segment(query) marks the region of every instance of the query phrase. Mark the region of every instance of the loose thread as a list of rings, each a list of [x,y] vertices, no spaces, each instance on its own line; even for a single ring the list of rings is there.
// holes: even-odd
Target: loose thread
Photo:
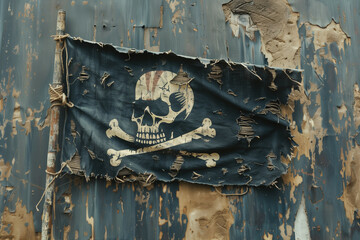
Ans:
[[[62,172],[65,167],[66,166],[68,165],[68,161],[61,163],[61,167],[59,171],[55,173],[50,172],[46,170],[44,171],[48,174],[54,176],[53,178],[45,188],[45,190],[44,190],[42,195],[40,199],[36,205],[36,210],[39,211],[39,208],[38,207],[44,197],[46,193],[46,192],[51,185],[53,184],[56,179]]]
[[[220,192],[217,187],[214,187],[216,192],[220,194],[220,195],[227,196],[243,196],[247,194],[249,189],[249,188],[247,185],[246,191],[241,193],[232,193],[228,194]]]

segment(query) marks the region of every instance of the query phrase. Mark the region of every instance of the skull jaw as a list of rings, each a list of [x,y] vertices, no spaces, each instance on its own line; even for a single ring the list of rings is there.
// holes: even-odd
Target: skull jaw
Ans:
[[[152,145],[164,142],[167,140],[165,135],[162,129],[159,128],[160,123],[152,125],[153,126],[143,125],[142,126],[141,121],[135,121],[137,124],[137,131],[135,139],[135,142],[140,144],[147,145]]]
[[[154,114],[147,108],[146,108],[143,115],[139,117],[134,117],[134,113],[131,120],[137,124],[137,131],[135,141],[137,143],[145,145],[153,145],[167,141],[167,137],[160,125],[164,123],[168,124],[172,124],[177,116],[181,113],[179,112],[175,112],[170,109],[168,114],[165,116],[159,116]],[[143,124],[144,117],[147,112],[152,119],[152,125]]]

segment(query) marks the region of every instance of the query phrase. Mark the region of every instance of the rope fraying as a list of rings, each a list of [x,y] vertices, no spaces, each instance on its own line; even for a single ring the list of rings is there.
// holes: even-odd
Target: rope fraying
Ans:
[[[67,97],[65,93],[63,93],[63,86],[61,85],[57,85],[53,87],[53,86],[49,84],[49,91],[51,107],[56,106],[65,106],[65,105],[71,108],[75,106],[74,105],[72,102],[68,101],[67,102]]]
[[[61,167],[59,171],[54,173],[50,172],[46,170],[44,171],[48,174],[53,176],[52,180],[47,184],[40,199],[36,205],[36,210],[39,211],[39,209],[38,207],[45,195],[49,187],[52,185],[62,172],[64,168],[68,165],[68,161],[61,163]]]
[[[60,41],[64,39],[65,39],[70,36],[69,34],[66,34],[62,35],[51,35],[51,37],[52,37],[54,41]]]

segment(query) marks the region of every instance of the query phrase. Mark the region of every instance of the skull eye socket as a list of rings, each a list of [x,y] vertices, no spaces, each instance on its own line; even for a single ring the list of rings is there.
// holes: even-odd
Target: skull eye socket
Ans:
[[[164,116],[168,115],[169,111],[169,107],[167,103],[163,101],[160,98],[156,100],[144,100],[140,99],[133,102],[134,116],[135,117],[137,118],[142,116],[144,113],[146,107],[149,107],[151,113],[157,116]]]
[[[171,108],[174,112],[178,112],[182,109],[183,109],[186,103],[186,99],[183,93],[179,92],[178,92],[171,94],[169,98],[170,104],[171,104]]]

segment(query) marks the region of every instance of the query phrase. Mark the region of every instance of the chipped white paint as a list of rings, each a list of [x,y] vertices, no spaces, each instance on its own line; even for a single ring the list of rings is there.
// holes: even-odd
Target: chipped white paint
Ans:
[[[310,233],[308,220],[306,211],[305,206],[305,200],[304,196],[302,196],[302,200],[297,213],[296,216],[294,226],[295,239],[298,240],[310,240]]]

